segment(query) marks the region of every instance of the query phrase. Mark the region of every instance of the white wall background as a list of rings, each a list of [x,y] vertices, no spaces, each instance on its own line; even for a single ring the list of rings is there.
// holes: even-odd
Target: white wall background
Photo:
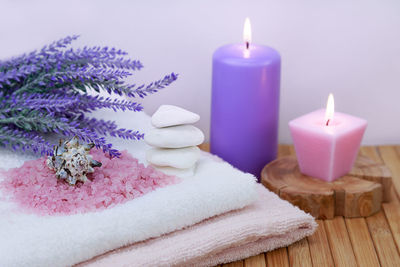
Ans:
[[[137,82],[154,80],[172,71],[180,74],[179,80],[172,86],[157,94],[143,100],[147,112],[152,113],[161,104],[167,103],[179,105],[199,113],[202,118],[199,125],[207,134],[209,130],[211,79],[211,55],[218,46],[228,43],[241,42],[244,17],[251,17],[254,43],[270,45],[280,51],[283,61],[281,93],[280,142],[291,143],[287,123],[291,119],[324,106],[329,92],[334,92],[337,110],[365,118],[370,122],[364,140],[364,144],[400,143],[400,0],[340,0],[332,1],[310,0],[290,0],[238,1],[216,0],[188,1],[181,0],[157,1],[153,0],[141,1],[0,1],[0,58],[5,58],[40,47],[53,40],[72,34],[82,35],[76,45],[108,45],[127,50],[133,58],[139,58],[146,67],[135,76]]]

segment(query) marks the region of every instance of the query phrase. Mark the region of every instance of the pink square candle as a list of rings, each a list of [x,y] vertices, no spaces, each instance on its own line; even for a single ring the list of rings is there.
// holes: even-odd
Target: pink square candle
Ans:
[[[356,158],[364,132],[366,128],[367,124],[366,120],[342,113],[335,112],[334,117],[328,125],[326,125],[325,116],[325,109],[321,109],[295,119],[289,122],[290,131],[293,139],[300,170],[304,174],[330,182],[346,174],[351,170]]]

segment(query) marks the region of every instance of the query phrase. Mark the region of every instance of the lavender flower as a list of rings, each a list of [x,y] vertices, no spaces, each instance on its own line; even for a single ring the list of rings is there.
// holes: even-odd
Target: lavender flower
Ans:
[[[144,67],[140,61],[126,58],[127,53],[121,50],[105,47],[87,47],[75,49],[67,47],[79,36],[70,36],[54,42],[40,50],[7,60],[0,61],[0,146],[9,147],[13,149],[22,151],[29,150],[43,154],[51,154],[51,144],[46,141],[44,136],[49,133],[54,133],[67,137],[78,136],[81,140],[94,143],[99,148],[113,156],[121,155],[104,138],[110,136],[133,140],[139,140],[143,138],[143,134],[136,130],[124,129],[118,129],[116,122],[86,117],[87,113],[104,108],[126,111],[142,111],[143,107],[139,103],[128,100],[119,100],[97,95],[88,95],[86,92],[89,87],[98,92],[103,90],[109,93],[130,97],[143,97],[166,87],[176,80],[178,75],[174,73],[167,75],[163,78],[147,85],[138,86],[125,83],[124,79]]]
[[[0,143],[5,147],[9,147],[16,151],[17,150],[23,150],[21,151],[31,150],[42,155],[46,154],[50,154],[52,151],[52,147],[49,143],[45,141],[43,137],[34,132],[27,132],[16,127],[12,125],[3,125],[0,128]]]
[[[116,124],[112,121],[108,121],[100,120],[93,118],[87,118],[82,115],[79,119],[81,123],[81,125],[90,125],[93,130],[100,134],[104,135],[108,135],[125,139],[138,140],[140,140],[144,138],[144,134],[139,133],[139,131],[135,131],[126,129],[118,129]]]

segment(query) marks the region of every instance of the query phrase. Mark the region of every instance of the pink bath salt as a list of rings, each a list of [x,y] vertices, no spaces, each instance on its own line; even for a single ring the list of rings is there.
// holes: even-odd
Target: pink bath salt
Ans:
[[[158,188],[178,183],[180,179],[174,176],[167,175],[157,170],[150,166],[146,167],[126,151],[122,151],[120,158],[111,158],[100,150],[92,149],[91,154],[94,159],[103,163],[101,167],[95,168],[95,172],[88,175],[89,181],[72,186],[68,185],[64,180],[58,180],[55,176],[55,172],[49,169],[46,164],[46,157],[41,158],[25,162],[21,167],[3,171],[5,177],[0,186],[19,206],[27,210],[43,215],[66,214],[71,214],[101,210],[120,204],[141,196]]]

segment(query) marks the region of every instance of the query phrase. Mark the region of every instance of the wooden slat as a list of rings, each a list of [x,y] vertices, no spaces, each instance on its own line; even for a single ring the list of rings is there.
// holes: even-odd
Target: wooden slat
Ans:
[[[280,248],[273,251],[271,251],[265,254],[266,256],[268,266],[276,266],[278,267],[282,266],[284,267],[289,266],[288,255],[287,249],[285,246],[284,248]],[[278,158],[290,155],[290,145],[285,145],[281,144],[278,148]]]
[[[336,266],[348,266],[350,267],[357,266],[356,260],[354,254],[351,243],[349,238],[344,220],[342,217],[336,217],[331,220],[324,220],[325,228],[329,242],[334,262]]]
[[[288,253],[290,266],[296,267],[297,266],[301,267],[312,266],[312,262],[308,242],[306,238],[303,239],[289,246],[288,247]],[[287,149],[289,153],[289,155],[295,155],[294,145],[289,145]]]
[[[288,253],[290,266],[312,266],[311,256],[309,247],[308,240],[305,238],[293,244],[288,247]],[[289,151],[289,155],[294,156],[296,155],[295,150],[293,145],[289,145],[288,149]]]
[[[291,267],[311,267],[312,265],[311,257],[309,248],[308,243],[306,238],[296,242],[289,246],[288,245],[289,262]]]
[[[270,267],[289,267],[289,262],[287,252],[287,248],[285,247],[281,248],[280,248],[267,253],[266,254],[267,262],[267,266]]]
[[[244,265],[244,261],[240,260],[241,261],[230,262],[232,263],[223,264],[222,267],[243,267]]]
[[[267,265],[266,266],[265,254],[263,253],[246,259],[244,261],[244,266],[247,267],[266,267]]]
[[[366,222],[365,218],[358,218],[356,219],[346,219],[346,223],[349,234],[352,244],[356,259],[360,266],[379,266],[379,260]],[[379,163],[384,163],[378,152],[376,146],[365,146],[360,149],[360,154],[366,156]]]
[[[345,219],[346,226],[349,234],[350,239],[357,262],[359,266],[379,266],[379,261],[375,250],[374,245],[369,232],[368,227],[364,218],[355,218],[351,219]]]
[[[391,146],[380,146],[379,149],[380,154],[386,166],[391,170],[392,174],[392,178],[393,184],[398,194],[399,192],[400,194],[400,160],[397,152],[395,147]]]
[[[318,224],[318,227],[316,231],[313,235],[308,237],[308,242],[313,266],[334,266],[334,265],[325,230],[324,223],[322,220],[316,220]]]
[[[392,234],[383,212],[382,211],[366,219],[370,233],[372,237],[380,262],[382,266],[400,266],[400,257],[396,248]]]
[[[398,252],[400,252],[400,204],[398,200],[396,199],[397,200],[392,200],[392,202],[383,204],[383,209],[386,217],[388,221],[391,232],[396,244]]]
[[[400,251],[400,205],[399,201],[396,197],[398,196],[400,192],[398,190],[396,195],[395,191],[392,194],[392,202],[383,204],[383,209],[396,245],[399,253]],[[391,149],[384,147],[380,147],[379,149],[381,157],[382,157],[386,165],[391,169],[392,175],[394,180],[400,180],[400,174],[398,166],[400,165],[400,158],[399,147],[394,148],[395,154]]]
[[[400,208],[398,205],[398,201],[394,193],[390,203],[383,203],[383,209],[384,211],[370,217],[366,218],[367,225],[374,244],[375,250],[382,266],[400,266],[399,259],[398,247],[400,243]],[[395,188],[399,188],[400,174],[400,160],[394,148],[390,146],[381,146],[378,151],[376,147],[361,147],[361,153],[380,163],[384,163],[392,171],[392,180]],[[397,248],[395,245],[393,236],[396,238]],[[385,217],[386,213],[387,220]]]

